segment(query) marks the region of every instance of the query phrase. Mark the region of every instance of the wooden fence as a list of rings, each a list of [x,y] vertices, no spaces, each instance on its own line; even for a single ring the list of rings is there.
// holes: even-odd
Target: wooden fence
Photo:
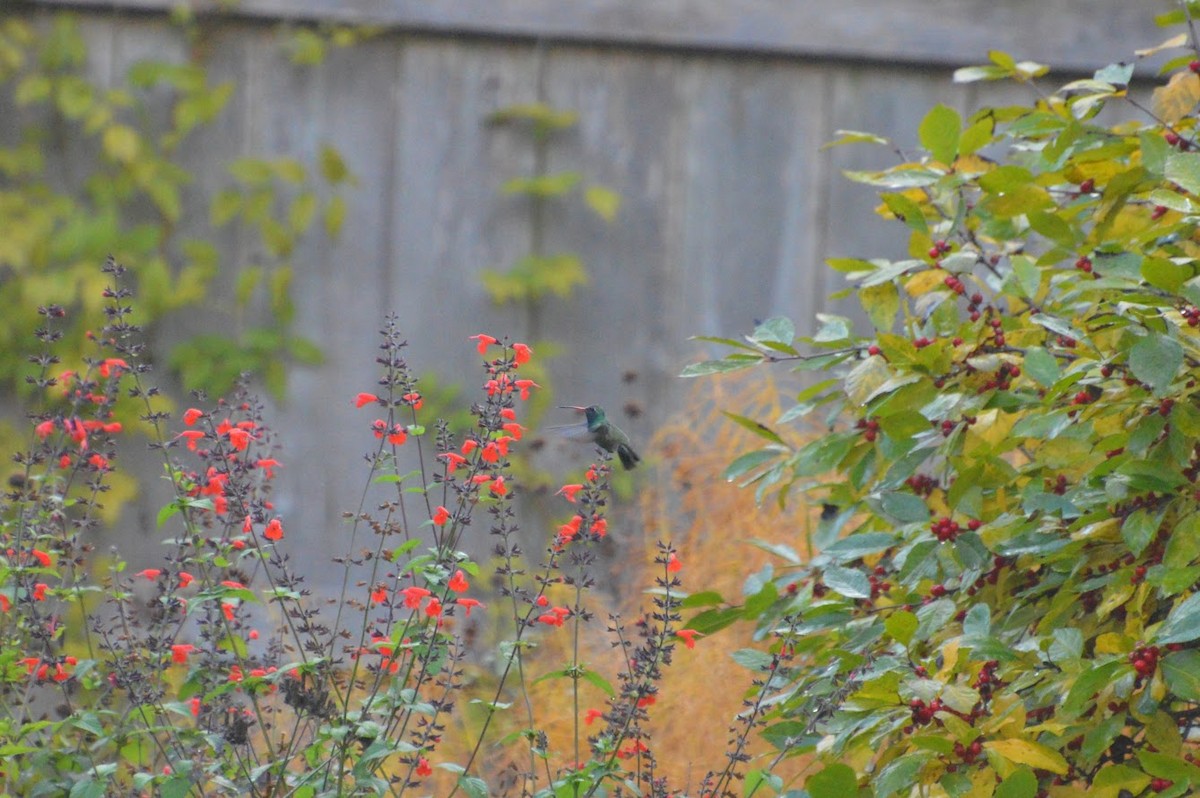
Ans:
[[[953,67],[983,62],[992,47],[1073,72],[1088,72],[1166,37],[1153,27],[1152,14],[1174,4],[1112,0],[653,0],[358,0],[244,0],[220,18],[207,63],[213,80],[236,79],[238,90],[217,125],[200,133],[187,155],[201,195],[212,195],[229,182],[221,164],[240,154],[287,154],[312,163],[324,141],[337,144],[358,179],[341,241],[306,243],[295,259],[299,332],[317,341],[331,357],[323,367],[295,370],[276,422],[288,444],[280,505],[297,537],[316,543],[334,530],[361,490],[360,454],[371,442],[348,399],[375,381],[376,331],[385,312],[398,313],[418,370],[438,368],[444,380],[475,385],[478,360],[465,337],[482,330],[557,341],[565,352],[549,366],[561,401],[645,407],[645,416],[618,420],[644,441],[682,393],[675,375],[700,350],[688,335],[745,333],[758,318],[787,313],[803,327],[839,284],[821,263],[829,256],[899,256],[901,235],[872,217],[872,193],[846,181],[839,171],[886,165],[895,155],[866,147],[819,149],[841,129],[871,130],[911,147],[919,120],[938,101],[968,110],[984,100],[1024,95],[1014,86],[953,85]],[[485,123],[489,113],[532,101],[579,112],[578,127],[546,146],[544,168],[577,170],[620,193],[623,205],[610,225],[576,202],[552,206],[542,221],[545,250],[579,252],[591,278],[574,299],[548,301],[538,314],[491,304],[479,280],[482,269],[510,267],[534,242],[527,206],[498,190],[505,181],[536,168],[530,137]],[[186,44],[164,15],[170,0],[43,0],[15,8],[35,16],[72,6],[81,14],[95,76],[114,81],[139,58],[183,59]],[[387,32],[300,69],[281,52],[275,21],[379,23]],[[233,272],[256,254],[244,240],[227,239],[219,296],[230,296]],[[189,332],[222,320],[219,313],[181,323]],[[153,519],[152,500],[140,515]]]

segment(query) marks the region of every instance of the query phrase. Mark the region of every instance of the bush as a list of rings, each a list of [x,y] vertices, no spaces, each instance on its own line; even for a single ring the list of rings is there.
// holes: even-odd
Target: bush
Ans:
[[[797,338],[788,319],[770,319],[743,340],[718,339],[736,351],[686,370],[692,376],[783,362],[805,371],[837,370],[840,376],[813,384],[780,417],[745,422],[766,444],[735,459],[726,475],[783,501],[798,491],[825,506],[810,562],[781,550],[782,564],[752,580],[745,607],[759,606],[758,622],[797,663],[773,688],[775,715],[765,733],[783,755],[814,754],[821,763],[803,787],[814,798],[854,795],[1049,796],[1186,795],[1200,790],[1196,751],[1200,728],[1200,296],[1200,156],[1196,140],[1200,73],[1194,41],[1181,34],[1139,56],[1171,55],[1149,109],[1129,90],[1134,66],[1118,63],[1052,93],[1034,89],[1032,105],[983,108],[965,120],[945,105],[932,109],[919,127],[923,155],[882,171],[849,175],[881,189],[880,213],[908,228],[908,251],[900,259],[834,259],[876,330],[869,339],[856,338],[845,318],[827,316],[814,336]],[[959,70],[958,81],[1010,79],[1032,86],[1046,68],[993,52],[990,65]],[[826,435],[792,445],[792,431],[819,412],[831,423]],[[1118,103],[1132,108],[1143,121],[1100,124],[1097,113]],[[888,143],[867,134],[847,133],[842,141]]]
[[[375,442],[367,479],[391,492],[374,510],[361,504],[335,534],[347,552],[334,559],[345,586],[337,598],[312,597],[292,567],[285,521],[273,509],[270,482],[283,464],[258,402],[247,395],[187,409],[176,423],[151,384],[123,268],[110,260],[105,269],[108,324],[93,338],[83,371],[58,372],[56,354],[69,313],[59,305],[44,305],[29,384],[42,409],[32,420],[35,444],[14,458],[18,468],[0,512],[0,691],[8,708],[0,724],[5,790],[9,794],[132,795],[397,795],[415,789],[480,796],[495,788],[547,795],[594,795],[602,790],[667,795],[647,726],[665,672],[680,648],[695,648],[697,633],[681,624],[683,564],[671,544],[657,545],[650,602],[631,623],[610,614],[602,634],[592,599],[597,550],[607,539],[610,463],[603,456],[555,497],[566,519],[551,537],[540,564],[525,561],[515,539],[513,455],[525,433],[520,416],[538,386],[523,373],[533,354],[527,345],[474,335],[485,369],[474,429],[459,439],[441,422],[425,427],[421,389],[409,370],[394,319],[381,330],[378,385],[353,397]],[[174,498],[157,517],[167,546],[161,565],[130,574],[120,556],[98,556],[89,543],[125,431],[114,410],[132,402],[155,435]],[[735,726],[729,756],[699,779],[702,789],[723,793],[740,774],[752,730],[767,707],[760,689],[748,714]],[[551,742],[544,728],[558,720],[528,701],[535,684],[553,682],[569,707],[569,735]],[[459,550],[464,535],[476,532],[485,519],[496,556],[486,571]],[[547,637],[568,661],[548,673],[529,673],[532,651]],[[524,751],[503,770],[488,769],[496,744]],[[610,672],[587,664],[612,645],[619,664]],[[493,632],[504,635],[493,652],[475,644]],[[754,667],[777,667],[787,656],[776,653]]]

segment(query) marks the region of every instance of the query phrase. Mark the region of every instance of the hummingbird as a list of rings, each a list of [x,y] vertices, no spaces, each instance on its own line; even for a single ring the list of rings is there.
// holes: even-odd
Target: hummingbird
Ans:
[[[626,470],[633,469],[642,458],[631,448],[628,436],[620,429],[608,420],[603,409],[598,404],[585,407],[577,406],[558,406],[562,409],[570,409],[585,415],[586,423],[585,436],[605,451],[616,454]]]

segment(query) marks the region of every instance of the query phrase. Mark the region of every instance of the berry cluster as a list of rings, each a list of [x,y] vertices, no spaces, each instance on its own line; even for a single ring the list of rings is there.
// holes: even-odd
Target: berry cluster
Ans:
[[[920,349],[928,346],[932,344],[935,340],[924,336],[916,338],[913,342],[915,348]]]
[[[911,710],[913,726],[921,726],[926,725],[935,719],[935,714],[943,710],[944,706],[941,700],[936,698],[927,704],[922,700],[918,698],[913,698],[909,704]]]
[[[965,295],[966,288],[962,281],[956,275],[950,274],[943,280],[944,284],[958,295]]]
[[[935,261],[939,260],[943,255],[950,252],[952,247],[946,240],[937,240],[932,247],[928,250],[928,254],[931,259]]]
[[[1091,273],[1093,270],[1093,264],[1090,258],[1086,256],[1082,256],[1075,262],[1074,267],[1078,270],[1087,273]]]
[[[926,474],[916,474],[906,478],[905,483],[916,495],[928,497],[938,485],[937,480]]]
[[[935,537],[941,542],[953,542],[963,530],[959,524],[948,517],[942,517],[931,523],[931,530]]]
[[[874,442],[877,438],[879,427],[879,422],[874,419],[859,419],[856,423],[856,428],[863,430],[863,436],[866,441],[870,442]]]
[[[867,577],[870,585],[870,598],[874,599],[890,590],[892,586],[890,582],[885,580],[887,570],[882,566],[876,566],[872,574]]]
[[[1006,390],[1010,388],[1012,380],[1021,375],[1020,367],[1014,364],[1006,363],[1001,363],[994,377],[989,378],[980,388],[979,393],[984,393],[993,389]],[[995,326],[995,335],[994,340],[998,346],[1002,346],[1004,342],[1004,337],[998,326]]]
[[[999,664],[997,660],[987,660],[983,665],[973,684],[974,688],[979,692],[982,699],[986,701],[991,697],[993,690],[1003,685],[996,677],[995,672]]]
[[[980,306],[983,304],[983,296],[979,293],[973,293],[969,299],[968,311],[971,322],[977,322],[981,316]]]
[[[1182,308],[1180,312],[1187,321],[1188,325],[1192,327],[1200,327],[1200,308],[1190,305]]]
[[[1163,137],[1167,144],[1184,152],[1190,148],[1190,142],[1182,137],[1174,131],[1168,131],[1164,133]]]
[[[982,738],[977,738],[968,745],[964,746],[961,742],[956,742],[954,746],[954,753],[964,764],[973,764],[977,758],[981,756],[983,752]]]
[[[1129,660],[1137,675],[1137,683],[1152,676],[1157,668],[1160,652],[1159,646],[1138,646],[1129,656]]]

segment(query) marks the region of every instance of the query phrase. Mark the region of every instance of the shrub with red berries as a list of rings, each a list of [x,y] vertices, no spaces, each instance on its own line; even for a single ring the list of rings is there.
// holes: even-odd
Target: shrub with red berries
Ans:
[[[777,736],[788,752],[816,755],[824,764],[804,787],[815,798],[835,798],[871,786],[875,795],[1200,795],[1200,554],[1200,253],[1195,234],[1200,215],[1199,57],[1183,35],[1164,43],[1167,76],[1148,102],[1126,103],[1132,65],[1113,64],[1056,92],[1044,89],[1036,106],[981,110],[965,118],[947,105],[929,110],[917,133],[925,155],[904,154],[893,167],[853,176],[881,189],[880,213],[904,226],[909,241],[898,251],[830,262],[853,286],[872,329],[854,337],[848,320],[826,315],[811,337],[773,336],[792,322],[774,318],[749,337],[757,357],[742,346],[725,360],[695,365],[688,374],[784,363],[837,375],[804,392],[782,418],[761,420],[773,437],[729,466],[729,478],[782,498],[804,496],[828,509],[803,540],[817,550],[810,562],[789,558],[769,585],[756,578],[746,599],[764,629],[792,628],[800,661],[777,706]],[[1038,79],[1045,69],[996,53],[991,63],[957,72],[958,80]],[[811,427],[821,432],[806,443],[794,443],[788,430],[827,407]],[[810,570],[822,575],[823,593],[784,589]],[[1110,127],[1096,120],[1100,107],[1127,112],[1132,120]]]

